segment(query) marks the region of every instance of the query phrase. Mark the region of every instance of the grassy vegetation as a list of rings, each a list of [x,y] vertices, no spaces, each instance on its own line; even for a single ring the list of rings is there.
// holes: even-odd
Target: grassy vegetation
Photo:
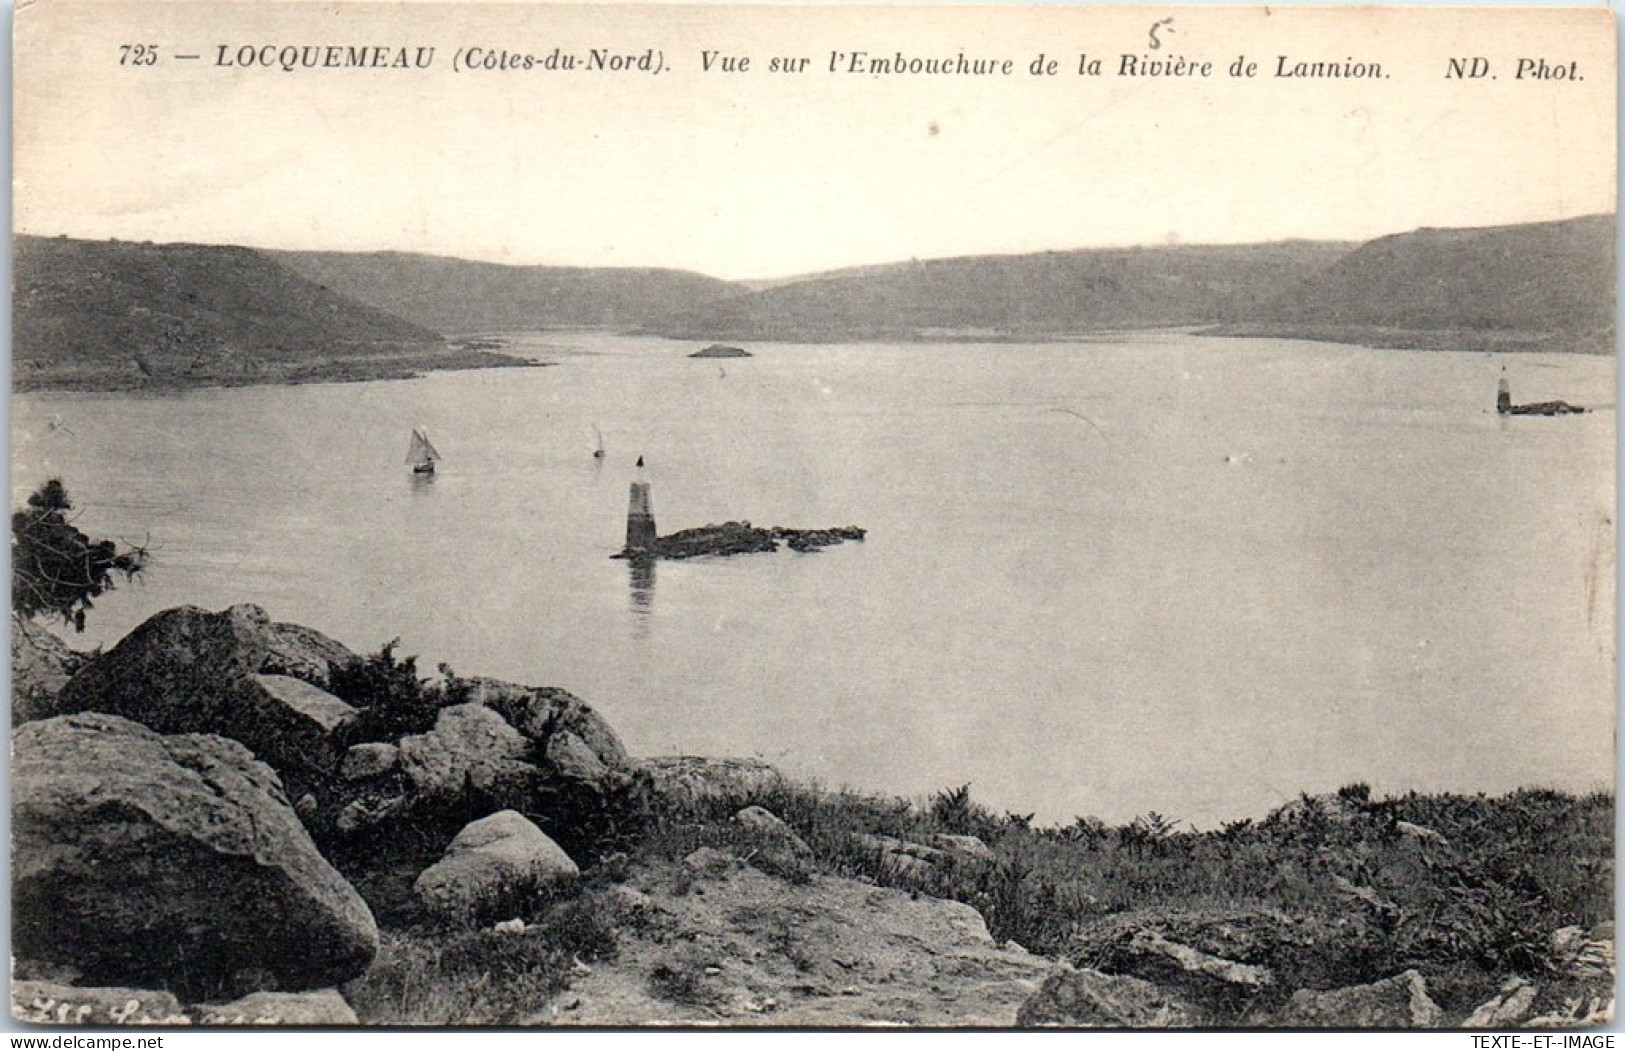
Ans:
[[[524,935],[429,928],[410,907],[410,876],[438,856],[438,841],[343,864],[370,900],[382,895],[396,907],[374,908],[387,932],[381,961],[347,993],[365,1021],[419,1024],[508,1018],[519,1003],[536,1010],[582,962],[611,959],[631,917],[615,904],[612,887],[640,870],[686,871],[672,864],[703,846],[727,851],[770,874],[799,884],[823,873],[960,901],[978,908],[995,938],[1079,965],[1161,979],[1136,952],[1135,935],[1150,931],[1215,956],[1270,969],[1280,980],[1265,989],[1237,990],[1210,983],[1183,988],[1217,1024],[1246,1025],[1300,988],[1326,989],[1375,981],[1415,967],[1447,1014],[1461,1017],[1515,975],[1540,982],[1542,1010],[1595,991],[1559,974],[1551,958],[1550,935],[1564,926],[1590,928],[1613,918],[1613,797],[1527,789],[1500,796],[1413,793],[1379,800],[1362,784],[1325,796],[1303,796],[1266,817],[1199,832],[1156,812],[1115,827],[1087,817],[1063,826],[1035,827],[1031,815],[991,812],[959,786],[918,803],[785,783],[769,788],[699,801],[673,802],[641,787],[605,804],[616,811],[584,854],[585,893],[567,904],[535,902]],[[941,834],[979,837],[992,850],[993,861],[926,849],[929,863],[898,866],[860,833],[942,848]],[[810,857],[785,851],[731,817],[753,803],[777,815],[810,846]],[[676,1002],[706,1002],[700,967],[675,966],[650,978],[655,992]]]

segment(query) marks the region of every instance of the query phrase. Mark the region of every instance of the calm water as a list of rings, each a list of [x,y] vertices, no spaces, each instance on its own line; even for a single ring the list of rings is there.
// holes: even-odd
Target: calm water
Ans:
[[[14,399],[14,503],[48,476],[63,476],[88,532],[148,542],[157,557],[144,582],[103,598],[83,642],[110,642],[162,607],[252,601],[369,652],[396,635],[421,664],[564,687],[599,705],[636,753],[755,754],[826,782],[917,795],[969,781],[981,801],[1058,822],[1089,812],[1115,822],[1152,809],[1205,827],[1359,779],[1379,789],[1502,790],[1530,783],[1585,789],[1613,784],[1613,360],[1387,352],[1282,341],[1219,341],[1172,335],[1076,346],[763,346],[752,360],[687,360],[690,344],[554,334],[528,343],[556,368],[442,374],[407,382],[200,391],[170,396],[34,395]],[[647,456],[661,531],[735,518],[789,526],[865,525],[870,539],[821,552],[662,564],[645,580],[618,561],[632,462]],[[1559,398],[1606,407],[1582,418],[1504,420],[1491,410],[1503,360],[1519,400]],[[425,425],[446,458],[433,481],[413,481],[402,462],[412,424]],[[608,456],[592,459],[596,424]]]

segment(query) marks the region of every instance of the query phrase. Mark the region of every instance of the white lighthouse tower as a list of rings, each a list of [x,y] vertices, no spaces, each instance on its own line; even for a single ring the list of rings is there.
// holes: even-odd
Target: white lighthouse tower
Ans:
[[[626,549],[629,553],[652,552],[657,535],[644,459],[641,455],[637,462],[636,476],[631,484],[626,533]]]

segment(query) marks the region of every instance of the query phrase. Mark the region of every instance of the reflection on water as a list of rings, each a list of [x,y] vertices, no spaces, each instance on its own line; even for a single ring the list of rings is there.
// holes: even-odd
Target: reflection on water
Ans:
[[[414,471],[409,474],[411,491],[415,494],[426,493],[435,481],[437,475],[433,472],[418,472]]]
[[[630,609],[634,613],[644,615],[652,613],[656,579],[655,558],[629,558]]]

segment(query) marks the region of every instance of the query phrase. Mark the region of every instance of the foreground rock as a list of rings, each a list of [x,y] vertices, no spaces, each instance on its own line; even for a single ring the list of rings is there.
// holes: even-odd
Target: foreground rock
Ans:
[[[1615,947],[1612,923],[1605,923],[1588,933],[1583,928],[1575,926],[1565,927],[1554,932],[1549,939],[1549,964],[1560,973],[1573,978],[1586,979],[1612,979],[1614,975]]]
[[[734,757],[711,758],[688,756],[668,756],[642,759],[632,764],[636,774],[645,780],[651,792],[670,805],[691,806],[722,802],[738,805],[785,787],[785,781],[777,769],[762,760]]]
[[[443,859],[420,874],[413,889],[429,914],[442,921],[471,922],[488,916],[512,914],[533,905],[538,896],[573,887],[581,874],[575,862],[535,825],[514,811],[504,811],[468,824],[451,842]]]
[[[60,714],[59,697],[71,677],[88,657],[73,650],[48,630],[29,619],[12,614],[11,623],[12,691],[12,720],[15,727],[27,722]]]
[[[1052,972],[1038,991],[1021,1006],[1015,1023],[1022,1026],[1050,1026],[1092,1028],[1187,1028],[1196,1025],[1196,1014],[1192,1009],[1151,983],[1137,978],[1104,974],[1090,969],[1077,970],[1063,965]]]
[[[851,837],[854,846],[870,855],[890,877],[914,884],[929,884],[936,876],[950,873],[954,865],[954,856],[947,851],[891,836],[858,833]]]
[[[269,626],[267,656],[260,669],[263,673],[281,675],[299,679],[324,689],[331,684],[331,672],[334,667],[345,667],[360,659],[353,651],[322,633],[301,625],[289,623],[274,623]]]
[[[605,770],[625,767],[629,757],[617,734],[605,719],[590,705],[562,689],[527,686],[494,679],[476,677],[458,680],[468,702],[492,709],[529,740],[546,750],[554,745],[554,738],[567,735],[583,745],[594,761]],[[564,746],[564,750],[575,751],[572,743]]]
[[[1425,980],[1418,971],[1410,970],[1400,975],[1370,984],[1329,991],[1298,990],[1271,1023],[1285,1027],[1324,1028],[1394,1028],[1417,1029],[1438,1028],[1444,1024],[1444,1013],[1429,995]]]
[[[441,709],[431,732],[402,737],[398,745],[399,767],[412,795],[426,800],[457,801],[471,791],[493,800],[497,809],[524,807],[542,775],[526,758],[530,749],[526,739],[497,713],[478,705],[464,704]]]
[[[807,552],[849,541],[862,541],[867,531],[854,526],[807,530],[778,527],[764,528],[752,526],[749,522],[730,521],[681,531],[657,539],[650,550],[625,550],[612,557],[625,559],[658,558],[677,560],[706,556],[724,557],[732,555],[778,551],[780,540],[794,551]]]
[[[1496,996],[1477,1007],[1461,1024],[1461,1028],[1476,1029],[1497,1029],[1515,1026],[1528,1017],[1539,991],[1537,986],[1521,978],[1513,978],[1504,984]]]
[[[335,985],[367,967],[377,949],[377,929],[366,905],[347,882],[323,860],[288,804],[276,775],[235,742],[205,735],[163,736],[120,717],[82,713],[31,723],[13,733],[13,918],[15,955],[72,966],[94,981],[208,991],[225,984],[301,989]]]
[[[332,773],[339,759],[341,728],[355,715],[352,708],[306,680],[287,675],[262,674],[268,667],[314,674],[315,652],[328,652],[309,630],[273,625],[262,608],[240,604],[217,614],[185,606],[153,615],[106,653],[86,664],[63,689],[59,707],[62,712],[97,711],[129,718],[163,734],[209,733],[237,740],[283,776],[294,793]]]
[[[822,875],[797,884],[762,872],[721,851],[705,847],[705,857],[640,871],[630,881],[639,897],[639,922],[622,927],[614,961],[598,963],[525,1024],[594,1025],[704,1024],[786,1026],[1008,1026],[1054,964],[1041,958],[996,948],[979,913],[968,905]]]

